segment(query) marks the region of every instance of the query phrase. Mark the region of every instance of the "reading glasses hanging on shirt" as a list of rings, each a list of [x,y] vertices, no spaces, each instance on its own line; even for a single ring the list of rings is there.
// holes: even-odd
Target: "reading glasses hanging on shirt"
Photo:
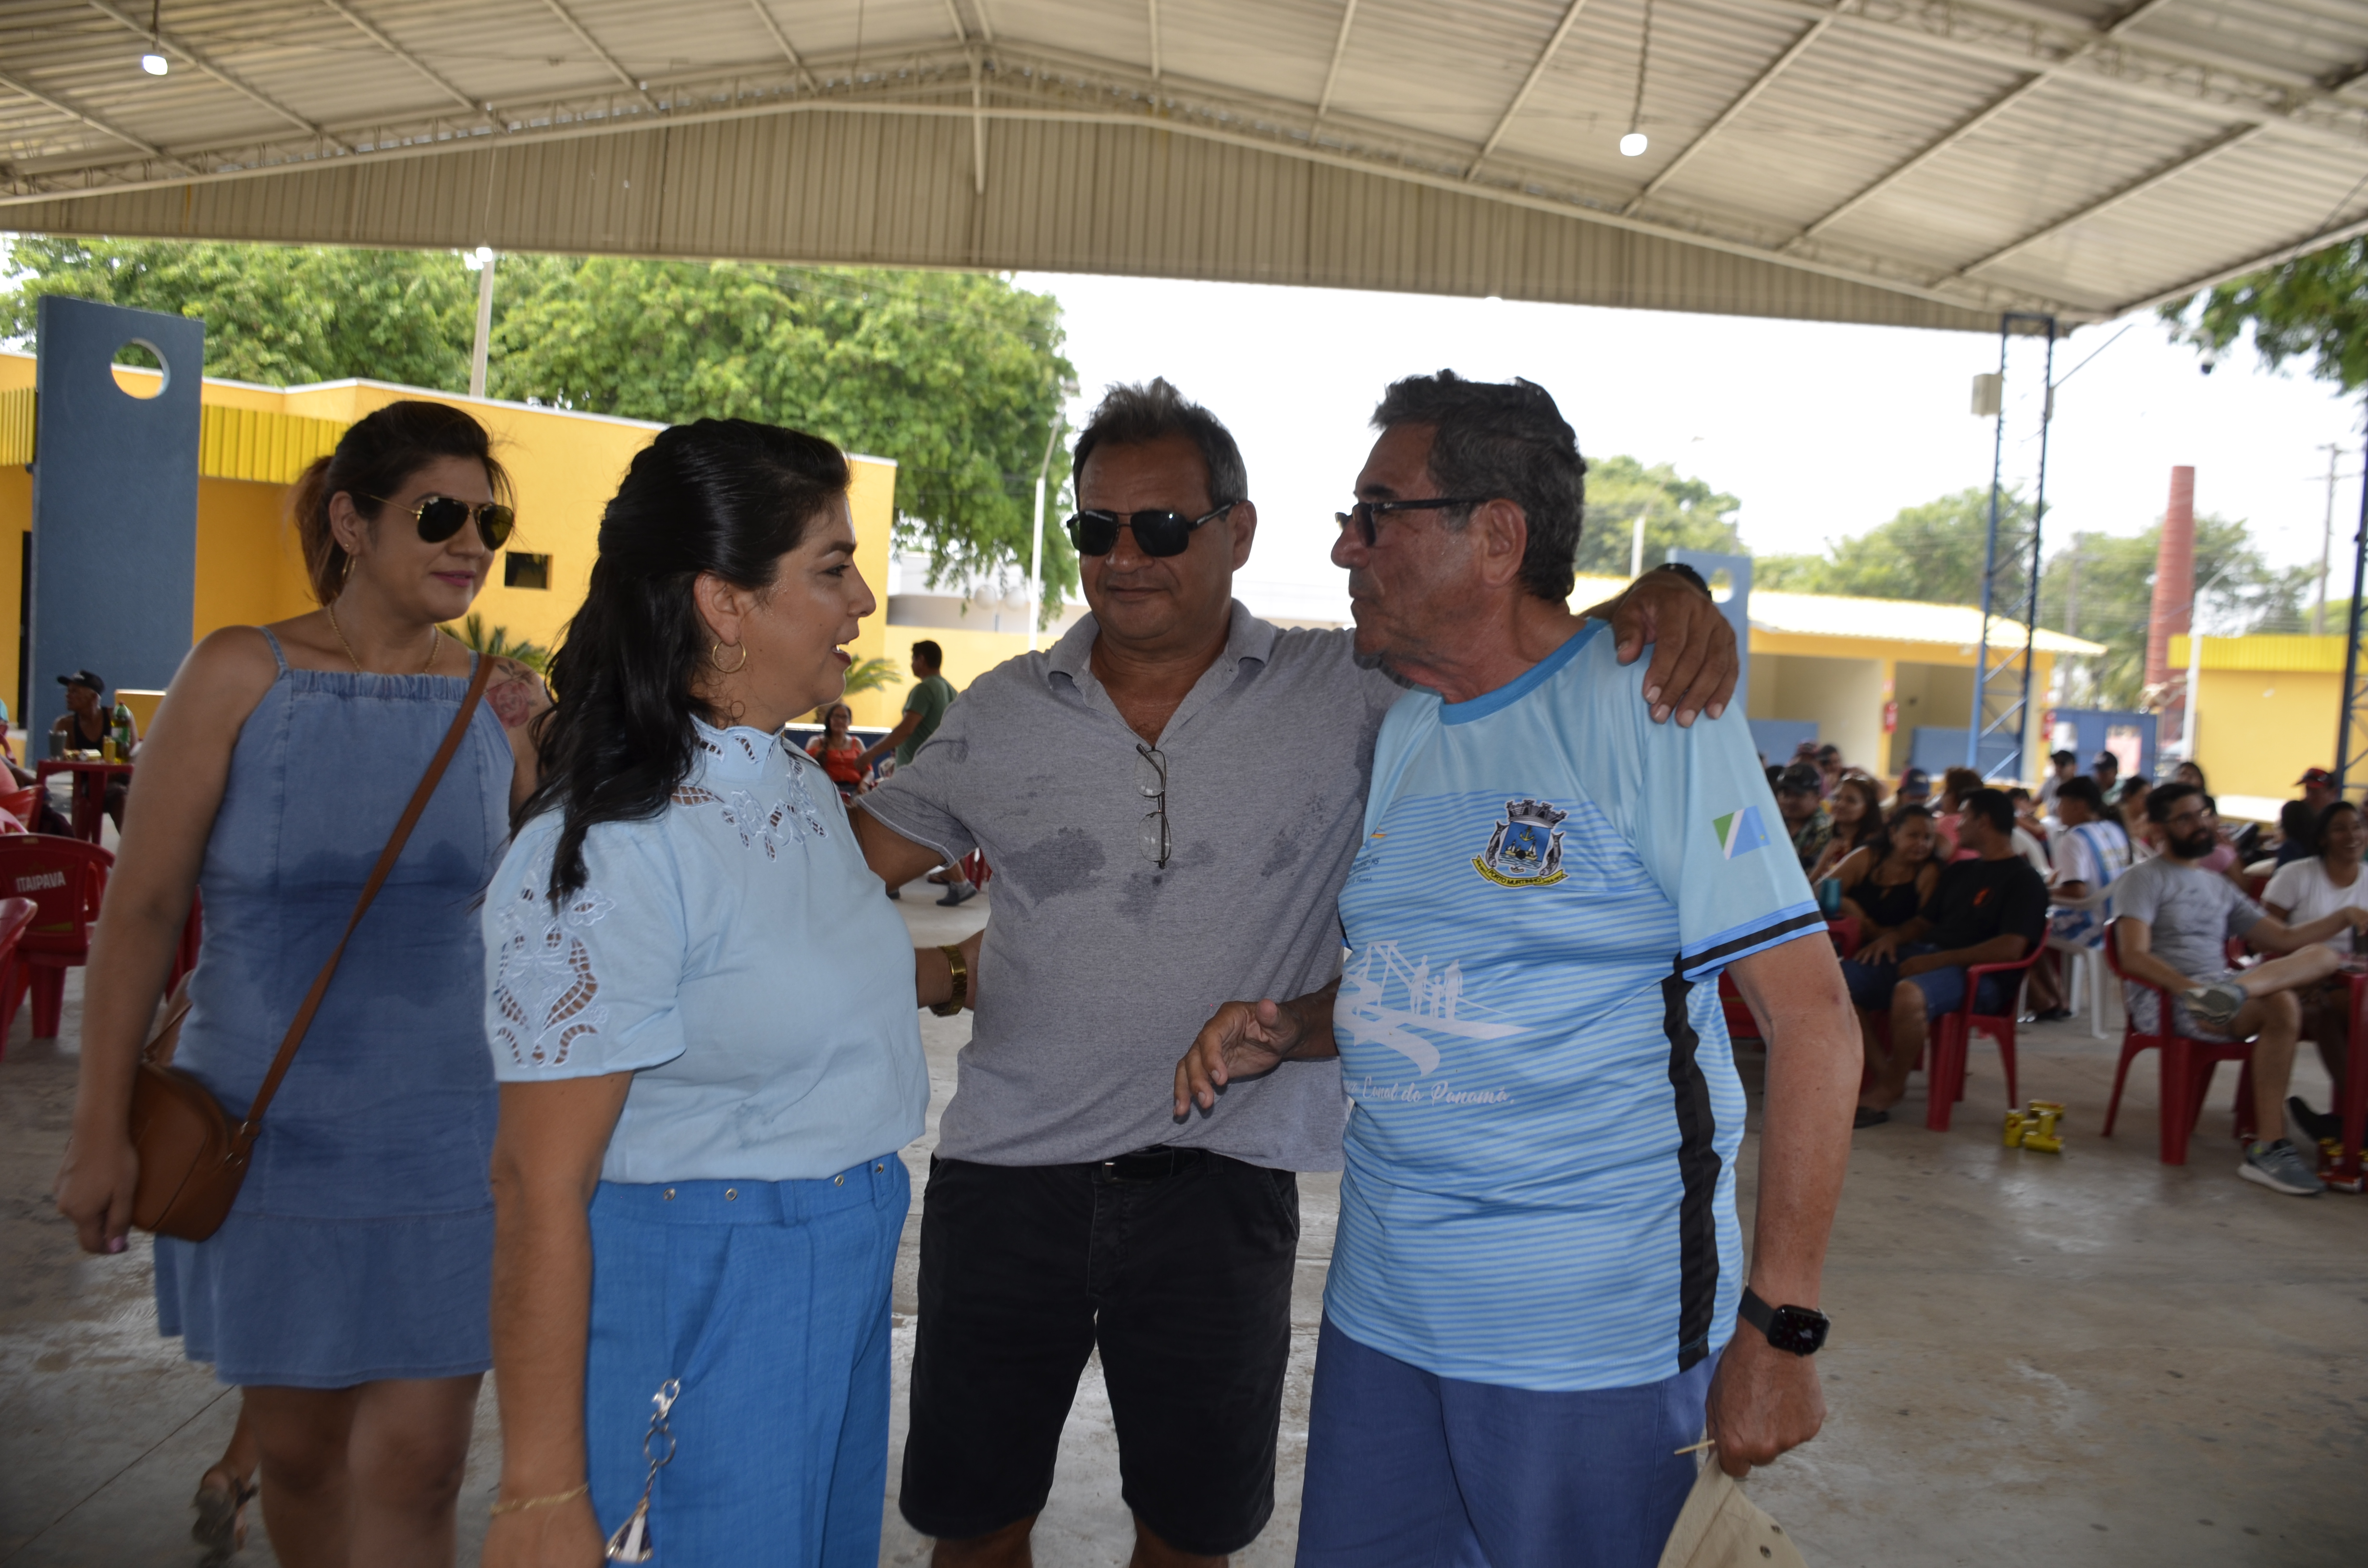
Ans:
[[[1144,856],[1156,867],[1163,869],[1170,858],[1172,845],[1167,809],[1167,763],[1163,753],[1156,747],[1138,742],[1136,747],[1139,757],[1137,775],[1138,790],[1142,796],[1154,802],[1154,809],[1143,818],[1139,840]]]

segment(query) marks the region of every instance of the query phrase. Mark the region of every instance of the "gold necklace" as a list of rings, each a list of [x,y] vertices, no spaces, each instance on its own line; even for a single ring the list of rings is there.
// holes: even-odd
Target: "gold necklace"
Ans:
[[[324,609],[330,625],[357,673],[368,675],[337,622],[333,605],[324,605]],[[440,648],[439,631],[431,625],[427,655],[419,673],[423,675],[427,674]]]

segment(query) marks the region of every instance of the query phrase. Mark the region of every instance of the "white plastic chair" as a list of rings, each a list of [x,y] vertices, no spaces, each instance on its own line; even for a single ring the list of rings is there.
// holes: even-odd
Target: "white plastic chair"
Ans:
[[[2099,931],[2097,946],[2091,947],[2049,935],[2045,946],[2058,954],[2066,984],[2066,1006],[2077,1014],[2081,1008],[2084,990],[2088,1000],[2092,1039],[2110,1039],[2105,1026],[2105,1001],[2110,979],[2102,949],[2102,931]],[[2111,889],[2106,887],[2080,899],[2054,898],[2050,911],[2101,911],[2111,899]]]

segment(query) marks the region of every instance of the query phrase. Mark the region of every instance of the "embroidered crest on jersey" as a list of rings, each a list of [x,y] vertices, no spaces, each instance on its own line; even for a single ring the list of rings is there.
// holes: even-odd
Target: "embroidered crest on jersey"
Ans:
[[[1747,806],[1739,811],[1714,818],[1712,825],[1721,846],[1725,858],[1732,859],[1768,846],[1770,838],[1757,807]]]
[[[1485,851],[1472,861],[1476,870],[1486,879],[1502,887],[1549,886],[1565,879],[1561,869],[1563,832],[1560,825],[1570,813],[1546,802],[1528,799],[1507,801],[1504,820],[1497,822]]]

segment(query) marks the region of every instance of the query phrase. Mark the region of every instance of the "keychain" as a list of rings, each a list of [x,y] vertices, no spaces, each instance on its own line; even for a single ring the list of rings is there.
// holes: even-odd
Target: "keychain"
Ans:
[[[659,1471],[673,1459],[677,1441],[667,1423],[668,1414],[679,1392],[679,1380],[667,1380],[654,1396],[654,1412],[643,1442],[643,1451],[651,1465],[642,1497],[631,1516],[608,1540],[606,1551],[607,1561],[634,1563],[649,1562],[655,1554],[648,1517],[651,1495]],[[655,1443],[663,1438],[664,1452],[654,1451]]]

